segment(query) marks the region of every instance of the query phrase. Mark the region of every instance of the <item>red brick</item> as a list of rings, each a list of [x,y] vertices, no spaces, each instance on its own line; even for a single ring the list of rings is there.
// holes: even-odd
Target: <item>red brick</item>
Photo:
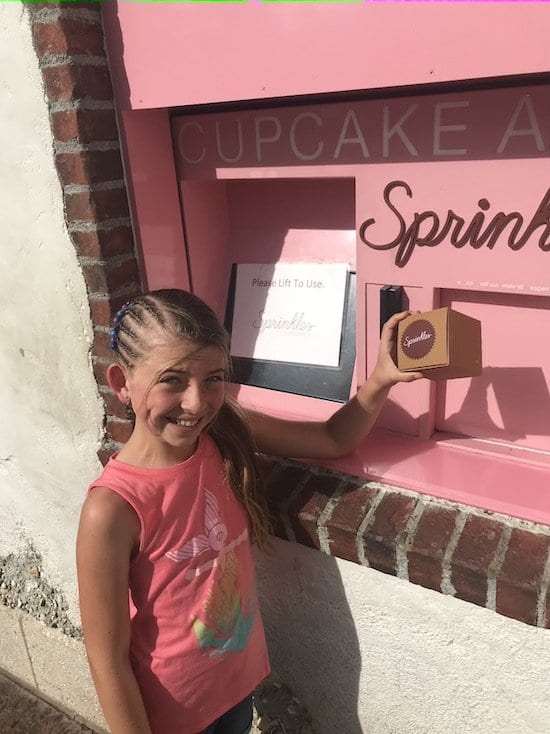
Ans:
[[[497,590],[496,611],[503,615],[531,625],[536,625],[537,619],[537,612],[538,596],[537,592],[533,589],[522,588],[512,584],[502,583],[497,585]]]
[[[139,270],[135,259],[125,261],[107,265],[99,264],[88,264],[83,266],[83,273],[85,278],[89,293],[94,294],[106,294],[131,285],[137,288],[139,287]]]
[[[58,142],[67,142],[74,141],[84,144],[92,142],[115,141],[119,140],[116,118],[114,110],[89,109],[81,108],[73,108],[73,109],[57,111],[51,114],[51,121],[54,137]]]
[[[102,66],[84,65],[71,62],[52,66],[47,66],[42,69],[43,78],[49,102],[57,102],[88,98],[101,101],[105,100],[112,101],[113,94],[110,76],[108,68]]]
[[[503,580],[529,587],[539,587],[550,550],[550,535],[513,528],[499,576],[499,581]]]
[[[44,9],[52,10],[55,9],[61,9],[69,13],[73,10],[77,11],[81,10],[85,10],[93,13],[97,13],[99,20],[100,16],[101,0],[90,0],[87,2],[67,2],[67,0],[50,0],[43,2],[34,2],[34,0],[27,5],[31,13]]]
[[[297,542],[307,546],[319,549],[320,545],[318,534],[318,525],[319,517],[341,482],[341,477],[337,475],[312,473],[309,479],[297,496],[293,497],[288,509],[289,518],[295,534]]]
[[[452,583],[459,598],[482,606],[486,605],[489,569],[499,542],[503,528],[501,524],[491,519],[472,515],[467,520],[451,560]]]
[[[128,254],[134,254],[135,249],[132,230],[130,226],[116,226],[112,229],[89,231],[85,232],[77,231],[73,231],[71,236],[77,252],[80,256],[94,258],[107,259],[113,256]]]
[[[104,387],[108,387],[108,384],[106,376],[106,370],[110,363],[94,360],[92,360],[92,367],[95,378],[98,385]]]
[[[357,535],[359,527],[370,507],[374,498],[378,495],[379,490],[371,488],[362,483],[350,480],[343,489],[341,496],[327,523],[327,528],[332,554],[336,556],[356,563],[360,562],[357,552]]]
[[[543,573],[550,551],[550,536],[527,531],[515,528],[512,532],[501,570],[497,582],[496,610],[500,613],[530,624],[536,624],[537,618],[537,607]]]
[[[103,359],[113,359],[113,353],[110,347],[110,337],[109,333],[96,330],[94,333],[94,339],[92,347],[92,352],[93,356]]]
[[[112,440],[123,444],[127,442],[132,433],[133,427],[131,421],[116,421],[107,419],[106,436]]]
[[[100,222],[105,220],[130,217],[125,188],[110,190],[92,191],[65,195],[66,217],[69,222]]]
[[[409,581],[436,590],[440,590],[442,578],[442,561],[454,529],[458,511],[435,506],[428,505],[424,510],[419,522],[411,545],[407,553],[408,561],[408,573]]]
[[[403,541],[407,523],[414,509],[417,499],[397,493],[387,493],[375,512],[374,520],[363,536],[364,551],[370,566],[380,571],[394,575],[397,573],[396,548]]]
[[[114,316],[118,309],[116,306],[119,301],[121,307],[125,301],[122,297],[113,302],[113,300],[106,297],[93,297],[89,299],[92,321],[94,325],[111,327]]]
[[[46,54],[56,54],[104,56],[103,31],[102,25],[98,23],[90,23],[74,17],[61,17],[57,20],[46,22],[34,22],[33,33],[36,50],[39,58]]]
[[[109,265],[107,272],[107,286],[110,292],[117,292],[122,289],[128,290],[131,286],[134,292],[140,292],[141,288],[139,268],[136,260],[132,258],[119,263]]]
[[[56,164],[62,185],[83,185],[115,181],[123,179],[123,171],[120,153],[118,149],[102,151],[86,151],[70,153],[63,153],[56,155]]]

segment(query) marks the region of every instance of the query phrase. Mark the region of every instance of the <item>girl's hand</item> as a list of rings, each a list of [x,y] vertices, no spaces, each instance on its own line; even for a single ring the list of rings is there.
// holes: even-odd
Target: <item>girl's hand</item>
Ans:
[[[411,311],[405,311],[394,315],[384,324],[380,339],[378,358],[370,379],[382,388],[389,388],[400,382],[411,382],[425,377],[421,372],[403,372],[398,369],[396,365],[397,343],[397,327],[399,322],[411,315]]]

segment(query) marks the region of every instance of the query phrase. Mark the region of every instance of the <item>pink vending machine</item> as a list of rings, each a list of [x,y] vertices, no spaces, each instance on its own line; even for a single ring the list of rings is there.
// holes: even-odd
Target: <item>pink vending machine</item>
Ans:
[[[317,47],[307,65],[294,44],[270,71],[270,86],[261,88],[262,70],[273,61],[273,38],[282,39],[284,10],[240,10],[248,26],[241,61],[222,31],[225,10],[213,8],[206,19],[195,7],[185,16],[205,33],[186,37],[190,66],[175,67],[178,44],[174,24],[163,34],[175,9],[136,10],[121,4],[109,24],[111,40],[123,29],[125,73],[118,90],[126,89],[121,119],[133,188],[135,221],[148,285],[190,287],[216,310],[232,334],[235,392],[246,405],[280,415],[305,419],[327,416],[358,387],[374,364],[382,320],[395,308],[427,311],[447,305],[482,322],[483,370],[482,376],[394,387],[372,436],[353,456],[332,464],[346,472],[535,521],[550,523],[550,122],[550,82],[538,69],[549,60],[517,55],[515,75],[506,38],[514,37],[512,9],[502,9],[502,40],[471,25],[465,9],[450,10],[486,50],[481,61],[459,53],[458,41],[433,32],[446,26],[438,8],[423,7],[416,65],[398,64],[384,41],[388,11],[370,10],[369,43],[358,56],[364,22],[351,8],[337,17],[349,34],[331,37],[328,8],[308,17],[307,33],[339,47],[343,54],[329,66]],[[214,42],[226,52],[227,69],[204,66],[201,86],[190,70],[201,53],[213,53]],[[157,56],[139,67],[137,50],[143,42],[144,24],[136,22],[137,12],[149,14]],[[406,45],[409,8],[403,8],[392,27],[393,37]],[[444,71],[422,56],[425,43],[442,56],[456,46]],[[258,35],[270,12],[273,23],[264,54]],[[369,68],[377,69],[384,84],[375,85]],[[258,67],[249,64],[253,43]],[[468,10],[485,18],[489,9]]]

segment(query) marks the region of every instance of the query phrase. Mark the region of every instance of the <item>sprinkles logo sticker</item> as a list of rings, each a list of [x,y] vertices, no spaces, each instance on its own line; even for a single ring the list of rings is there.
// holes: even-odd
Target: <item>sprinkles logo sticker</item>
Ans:
[[[402,335],[401,342],[401,346],[404,353],[409,359],[418,360],[426,356],[431,350],[435,341],[435,333],[433,325],[428,321],[424,319],[418,319],[407,326]]]

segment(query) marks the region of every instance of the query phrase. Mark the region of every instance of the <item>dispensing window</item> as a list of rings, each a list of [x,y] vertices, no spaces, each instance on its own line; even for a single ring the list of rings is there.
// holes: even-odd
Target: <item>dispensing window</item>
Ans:
[[[214,306],[232,335],[233,380],[237,383],[340,402],[348,400],[351,391],[356,348],[355,303],[355,196],[353,179],[232,179],[214,182],[181,182],[181,195],[187,235],[190,276],[194,291]]]

